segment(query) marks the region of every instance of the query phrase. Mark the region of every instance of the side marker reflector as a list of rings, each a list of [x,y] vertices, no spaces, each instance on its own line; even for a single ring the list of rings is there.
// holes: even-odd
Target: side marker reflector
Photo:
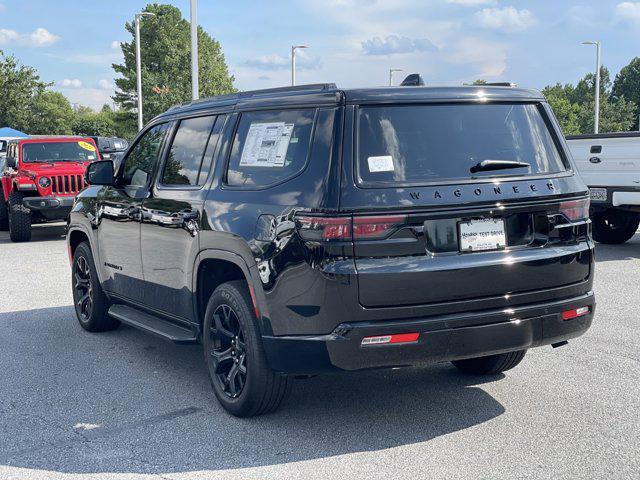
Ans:
[[[391,344],[408,343],[412,343],[417,342],[420,333],[417,332],[413,333],[407,333],[378,336],[364,337],[360,345],[365,346],[372,345]]]
[[[583,306],[585,307],[581,307],[574,309],[562,312],[562,319],[566,321],[567,320],[573,319],[587,314],[591,311],[589,306]]]

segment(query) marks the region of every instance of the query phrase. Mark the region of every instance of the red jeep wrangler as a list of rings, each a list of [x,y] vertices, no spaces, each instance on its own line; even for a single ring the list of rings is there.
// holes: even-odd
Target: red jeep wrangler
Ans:
[[[84,188],[84,172],[89,163],[100,159],[95,143],[91,138],[43,136],[10,141],[7,147],[7,155],[5,167],[0,177],[0,230],[9,230],[11,240],[17,242],[31,240],[31,224],[66,219],[72,207],[75,195]]]

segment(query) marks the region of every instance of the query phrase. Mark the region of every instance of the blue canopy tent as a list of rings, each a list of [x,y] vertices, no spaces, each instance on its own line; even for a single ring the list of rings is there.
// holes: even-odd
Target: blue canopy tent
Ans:
[[[30,136],[29,135],[9,127],[3,127],[1,128],[0,129],[0,138],[7,137],[18,137],[22,138]]]

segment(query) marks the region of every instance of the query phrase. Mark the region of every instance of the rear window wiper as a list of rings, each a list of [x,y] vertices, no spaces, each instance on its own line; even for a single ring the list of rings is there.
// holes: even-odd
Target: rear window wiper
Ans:
[[[480,162],[470,168],[470,173],[475,173],[483,171],[500,170],[505,169],[522,168],[526,168],[531,167],[529,163],[517,161],[509,160],[491,160],[487,159]]]

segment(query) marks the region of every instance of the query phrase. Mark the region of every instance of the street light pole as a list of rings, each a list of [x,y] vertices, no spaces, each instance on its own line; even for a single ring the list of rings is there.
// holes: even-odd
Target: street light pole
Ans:
[[[304,45],[296,45],[291,47],[291,82],[292,86],[295,86],[296,82],[296,50],[299,49],[304,49],[309,48],[308,46]]]
[[[595,86],[595,96],[594,119],[594,133],[599,133],[599,115],[600,93],[600,86],[601,44],[599,41],[586,41],[582,44],[589,45],[596,45],[596,63]]]
[[[136,60],[136,69],[137,91],[138,130],[141,130],[144,124],[143,121],[142,98],[142,83],[141,70],[140,25],[140,19],[144,16],[153,16],[154,14],[150,12],[141,12],[135,14],[135,42],[136,46],[135,50]]]
[[[199,81],[198,58],[198,44],[197,31],[198,27],[197,20],[197,0],[191,0],[191,23],[190,27],[191,39],[191,51],[192,97],[193,101],[199,99]]]
[[[389,69],[389,86],[393,86],[393,73],[396,72],[401,72],[404,70],[400,69],[396,69],[393,68]]]

